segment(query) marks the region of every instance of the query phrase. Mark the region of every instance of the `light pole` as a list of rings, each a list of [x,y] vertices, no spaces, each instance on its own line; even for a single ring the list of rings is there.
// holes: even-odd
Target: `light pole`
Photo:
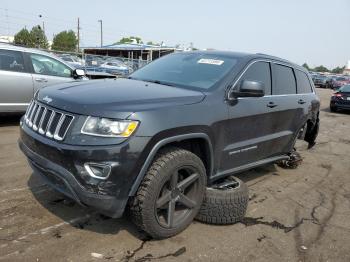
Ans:
[[[100,29],[101,43],[101,48],[103,45],[103,24],[102,20],[98,20],[98,21],[100,24]]]

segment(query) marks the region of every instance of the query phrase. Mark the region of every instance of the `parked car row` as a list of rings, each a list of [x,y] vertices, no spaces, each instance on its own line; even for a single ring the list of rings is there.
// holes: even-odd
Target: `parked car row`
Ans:
[[[56,55],[72,66],[76,68],[84,69],[86,71],[98,72],[102,72],[116,76],[126,76],[134,71],[140,67],[138,61],[130,60],[123,58],[106,56],[90,55],[84,55],[83,59],[75,55],[67,54],[58,54]]]
[[[323,88],[338,89],[343,86],[349,84],[350,84],[350,78],[349,76],[337,75],[326,75],[318,73],[310,72],[311,76],[315,86]]]

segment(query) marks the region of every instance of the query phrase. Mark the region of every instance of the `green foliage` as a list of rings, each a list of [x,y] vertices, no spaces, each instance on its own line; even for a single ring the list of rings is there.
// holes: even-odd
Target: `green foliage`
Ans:
[[[337,66],[339,67],[334,68],[331,72],[336,74],[340,74],[343,73],[343,72],[345,68],[345,66],[341,67]]]
[[[26,46],[31,47],[35,47],[33,46],[32,46],[32,42],[30,32],[25,28],[24,28],[18,32],[14,37],[14,43],[18,45]]]
[[[147,44],[148,45],[154,45],[158,46],[161,45],[152,41],[148,41]]]
[[[309,71],[310,71],[310,68],[307,63],[304,63],[302,66]]]
[[[140,37],[135,36],[132,36],[128,37],[124,37],[114,44],[124,44],[133,43],[135,39],[136,41],[136,43],[141,44],[143,43]]]
[[[49,47],[49,45],[46,36],[44,32],[39,25],[33,27],[30,33],[30,39],[31,41],[30,46],[37,47],[35,48],[48,49]]]
[[[322,65],[315,67],[313,70],[317,72],[329,72],[329,69]]]
[[[48,49],[49,45],[46,36],[44,32],[41,28],[40,26],[34,26],[30,32],[25,28],[24,28],[17,33],[14,38],[14,43],[17,44],[29,47],[35,47],[44,49]]]
[[[77,46],[78,42],[77,38],[74,32],[75,31],[70,30],[68,31],[63,31],[57,34],[53,39],[53,43],[51,49],[54,50],[65,51],[72,52],[76,51]]]

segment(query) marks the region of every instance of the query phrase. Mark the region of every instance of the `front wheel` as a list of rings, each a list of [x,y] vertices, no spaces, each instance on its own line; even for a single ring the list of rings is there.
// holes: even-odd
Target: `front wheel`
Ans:
[[[156,156],[136,194],[131,201],[129,210],[134,223],[153,238],[160,239],[170,237],[179,233],[189,226],[200,209],[204,196],[206,185],[206,171],[201,159],[189,151],[182,149],[173,147],[164,149]]]
[[[330,111],[333,112],[337,112],[337,107],[336,106],[332,106],[331,104],[330,109]]]

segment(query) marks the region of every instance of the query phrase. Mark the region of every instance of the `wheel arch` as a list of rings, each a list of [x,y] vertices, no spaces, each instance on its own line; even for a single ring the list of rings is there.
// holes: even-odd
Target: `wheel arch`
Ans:
[[[153,146],[148,155],[137,176],[129,193],[129,196],[134,196],[142,181],[148,169],[152,163],[157,153],[163,148],[169,146],[176,146],[190,151],[195,154],[200,158],[201,158],[206,168],[208,178],[212,175],[214,166],[214,153],[212,144],[210,138],[207,134],[203,133],[188,133],[164,138],[160,140]],[[205,149],[204,153],[200,150]]]

